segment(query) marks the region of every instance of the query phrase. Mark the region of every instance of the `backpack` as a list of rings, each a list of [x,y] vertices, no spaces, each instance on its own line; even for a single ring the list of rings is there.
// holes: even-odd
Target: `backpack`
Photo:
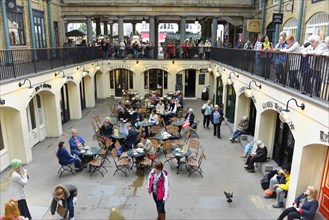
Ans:
[[[277,171],[275,170],[276,171],[272,171],[265,175],[264,176],[260,181],[261,183],[261,185],[263,189],[264,190],[268,189],[270,184],[270,180],[276,173],[277,175]]]

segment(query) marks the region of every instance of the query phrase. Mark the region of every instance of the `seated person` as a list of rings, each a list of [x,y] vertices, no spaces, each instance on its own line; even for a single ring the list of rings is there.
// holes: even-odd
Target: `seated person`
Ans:
[[[165,106],[162,101],[163,100],[159,100],[159,102],[156,106],[156,112],[162,114],[163,114],[163,113],[165,110]]]
[[[194,122],[195,114],[194,116],[193,110],[194,109],[190,108],[187,113],[185,117],[184,116],[185,121],[184,126],[183,124],[182,128],[185,128],[192,125]]]
[[[124,102],[124,106],[126,109],[130,109],[131,105],[129,100],[127,100]]]
[[[245,145],[244,150],[244,154],[240,157],[243,158],[247,158],[251,153],[253,148],[254,142],[254,140],[251,141],[251,142]]]
[[[175,101],[173,98],[170,102],[168,109],[168,113],[169,112],[173,114],[176,114],[177,110],[177,106]]]
[[[288,216],[288,220],[296,219],[300,219],[313,220],[316,212],[318,208],[317,191],[317,189],[313,186],[308,186],[308,187],[305,192],[304,192],[296,198],[294,202],[292,207],[286,208],[278,218],[278,220],[282,220],[287,216]]]
[[[157,105],[158,101],[159,101],[154,91],[152,92],[151,101],[152,105]]]
[[[236,131],[235,130],[231,139],[230,137],[230,140],[233,144],[235,140],[235,139],[245,133],[245,132],[248,128],[249,124],[249,121],[247,116],[244,116],[240,121],[238,127]]]
[[[118,119],[120,122],[120,132],[123,133],[128,134],[128,123],[130,116],[131,115],[127,112],[125,107],[121,108],[121,110],[118,115]]]
[[[84,148],[85,142],[83,138],[79,135],[77,135],[77,130],[75,129],[71,129],[72,136],[71,137],[69,140],[70,150],[71,150],[71,154],[76,155],[80,157],[81,155],[80,151]]]
[[[253,173],[255,172],[254,167],[254,163],[257,162],[265,162],[267,159],[267,149],[263,142],[260,139],[257,143],[257,148],[255,152],[256,153],[251,153],[251,154],[247,159],[245,168],[249,173]]]
[[[148,139],[146,135],[142,135],[140,143],[139,142],[137,146],[140,148],[143,148],[147,154],[154,154],[155,152],[152,142]]]
[[[58,145],[58,149],[56,154],[58,158],[59,162],[59,164],[63,165],[67,165],[73,163],[74,163],[76,172],[77,171],[80,171],[83,167],[79,158],[75,155],[70,155],[69,152],[65,149],[66,145],[64,141],[60,141]]]
[[[133,120],[133,123],[136,129],[137,128],[138,130],[139,126],[139,122],[142,122],[143,120],[143,116],[141,108],[140,107],[137,111],[137,114],[136,112],[135,116]]]
[[[124,148],[124,150],[129,150],[133,148],[134,145],[135,147],[137,136],[138,136],[138,132],[133,125],[129,124],[128,127],[128,134],[123,142]]]
[[[290,172],[291,168],[292,167],[288,166],[284,169],[278,171],[270,180],[270,182],[269,189],[265,190],[264,194],[267,194],[264,199],[276,198],[277,202],[277,203],[272,206],[275,208],[279,208],[283,207],[283,201],[287,191],[288,191],[289,187],[290,177]]]
[[[159,123],[158,118],[158,114],[157,116],[156,111],[157,110],[153,109],[151,114],[149,118],[149,122],[150,122],[152,126],[157,125]]]
[[[109,117],[105,117],[104,120],[104,121],[100,129],[100,134],[103,136],[110,137],[112,135],[113,131],[113,124],[112,124],[110,119]]]
[[[124,108],[123,101],[119,101],[118,105],[116,107],[116,111],[118,114],[121,110],[123,106]]]

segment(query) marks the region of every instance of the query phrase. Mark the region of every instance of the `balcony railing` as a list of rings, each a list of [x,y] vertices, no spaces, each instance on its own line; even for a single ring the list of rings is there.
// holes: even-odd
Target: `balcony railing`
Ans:
[[[0,51],[0,80],[6,80],[11,79],[22,76],[58,68],[81,63],[101,58],[102,54],[100,53],[100,49],[96,47],[72,47],[68,48],[58,48],[36,49],[5,50]]]
[[[328,101],[329,99],[329,56],[323,56],[314,55],[310,56],[304,56],[300,54],[289,53],[256,51],[252,50],[232,49],[224,48],[212,48],[211,55],[211,59],[234,67],[248,72],[252,75],[254,74],[262,77],[266,80],[272,81],[285,87],[289,87],[299,91],[304,94],[322,99]]]

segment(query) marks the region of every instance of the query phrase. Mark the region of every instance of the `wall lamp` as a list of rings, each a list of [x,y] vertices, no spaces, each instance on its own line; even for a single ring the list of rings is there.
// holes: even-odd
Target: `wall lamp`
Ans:
[[[29,88],[28,86],[29,90],[29,96],[32,97],[34,90],[34,88],[33,88],[30,80],[28,79],[24,79],[23,83],[19,82],[18,86],[19,84],[19,88],[20,87],[26,83],[27,82],[29,82]]]
[[[172,65],[176,64],[175,63],[174,59],[173,61],[172,59]]]
[[[57,73],[55,73],[55,77],[56,77],[61,74],[63,74],[63,79],[65,76],[65,74],[63,70],[61,70]]]
[[[196,17],[196,19],[194,23],[196,24],[194,25],[198,25],[199,24],[198,17]]]
[[[246,97],[251,97],[252,96],[251,83],[254,83],[256,87],[258,87],[260,90],[262,87],[262,85],[261,84],[257,85],[257,82],[254,80],[253,80],[249,82],[248,88],[245,89],[245,93],[244,91]]]
[[[92,62],[92,66],[96,65],[96,69],[99,70],[100,68],[100,67],[97,61],[96,60],[93,64]]]
[[[138,59],[137,61],[136,59],[136,65],[140,64],[139,63]]]
[[[301,105],[298,105],[297,100],[294,98],[292,98],[288,100],[286,105],[286,109],[283,109],[280,113],[279,117],[282,122],[285,123],[290,122],[289,114],[290,110],[288,108],[289,102],[293,100],[295,101],[296,106],[302,109],[303,111],[305,108],[305,107],[304,103],[301,103]]]
[[[225,71],[225,67],[224,69],[221,65],[220,67],[222,71]]]
[[[5,105],[5,99],[0,98],[0,105]]]
[[[142,23],[144,26],[146,23],[146,21],[144,17],[143,16]]]
[[[232,74],[233,73],[234,76],[238,78],[239,78],[239,75],[235,73],[235,72],[230,72],[229,76],[227,80],[227,84],[230,85],[232,85],[233,84],[231,76]]]
[[[88,72],[83,65],[79,65],[81,66],[77,67],[77,71],[78,70],[82,68],[83,74],[83,76],[87,76],[85,75],[89,74],[89,70]]]

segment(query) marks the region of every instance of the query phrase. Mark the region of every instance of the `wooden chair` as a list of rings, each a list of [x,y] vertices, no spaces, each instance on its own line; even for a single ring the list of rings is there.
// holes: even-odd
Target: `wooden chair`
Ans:
[[[108,154],[107,152],[110,148],[113,143],[110,139],[106,137],[100,136],[97,136],[98,140],[100,137],[104,138],[101,140],[105,143],[101,146],[100,146],[101,148],[98,154],[101,158],[102,157],[106,154],[106,158],[105,158],[111,165],[111,163],[107,156]]]
[[[139,112],[143,115],[144,119],[147,112],[147,107],[146,106],[142,106],[140,107],[141,111]]]
[[[108,172],[105,166],[104,165],[106,159],[108,154],[109,148],[107,148],[104,153],[104,154],[96,156],[95,159],[92,160],[88,163],[92,170],[90,176],[97,171],[97,172],[101,173],[104,178],[104,175],[103,170],[107,172]]]
[[[159,148],[159,140],[157,138],[153,138],[151,137],[149,138],[148,138],[151,142],[155,151],[155,156],[157,156],[157,152]]]
[[[199,160],[192,159],[188,159],[186,162],[186,167],[189,172],[188,178],[191,174],[195,172],[197,172],[202,176],[200,177],[204,177],[202,175],[203,170],[202,172],[201,165],[204,158],[205,160],[204,149],[202,148],[200,155],[198,159]]]
[[[110,113],[111,111],[110,117],[115,117],[116,118],[118,116],[117,109],[115,105],[110,105],[110,103],[108,103],[108,105],[110,108]]]
[[[165,159],[164,165],[165,163],[169,163],[169,164],[172,170],[172,160],[176,157],[172,154],[171,149],[172,151],[172,142],[171,140],[167,140],[163,142],[162,145],[163,150],[165,157],[166,161]]]
[[[99,130],[101,128],[102,124],[102,123],[100,119],[99,115],[96,115],[94,119]]]
[[[161,127],[157,125],[153,126],[150,128],[150,134],[153,135],[161,133]]]
[[[93,139],[99,135],[100,131],[94,119],[92,119],[91,122],[92,128],[93,126],[94,133],[93,138],[91,139]]]
[[[63,165],[59,163],[60,164],[60,167],[58,171],[59,177],[60,179],[61,177],[64,172],[68,172],[74,175],[75,175],[74,170],[72,166],[74,165],[74,163]],[[56,150],[56,154],[55,154],[58,161],[59,162],[59,159],[57,155],[57,151]]]
[[[115,143],[115,148],[117,152],[121,149],[121,146],[119,141],[117,139]],[[127,152],[122,152],[122,154],[118,155],[120,158],[128,158],[128,156]]]
[[[166,129],[169,134],[171,134],[170,140],[171,138],[171,140],[175,139],[179,139],[180,138],[179,129],[177,126],[169,125]]]
[[[142,135],[142,133],[139,133],[137,136],[135,146],[140,142]]]
[[[116,167],[116,171],[114,172],[113,176],[119,171],[120,171],[126,175],[127,178],[127,172],[131,171],[130,170],[130,160],[126,158],[122,158],[118,157],[117,151],[114,147],[111,152],[111,154],[113,158],[114,163]]]
[[[200,147],[201,147],[200,142],[198,139],[190,139],[188,143],[188,148],[193,152],[187,157],[190,158],[196,159],[198,155]]]
[[[175,144],[176,143],[178,145],[182,146],[187,144],[189,140],[191,135],[190,136],[190,132],[188,129],[187,132],[185,134],[184,140],[176,140]]]
[[[197,129],[199,125],[200,120],[198,118],[195,123],[196,124],[196,128],[193,128],[190,126],[186,128],[189,130],[191,137],[195,137],[199,139],[199,137],[197,133]]]

